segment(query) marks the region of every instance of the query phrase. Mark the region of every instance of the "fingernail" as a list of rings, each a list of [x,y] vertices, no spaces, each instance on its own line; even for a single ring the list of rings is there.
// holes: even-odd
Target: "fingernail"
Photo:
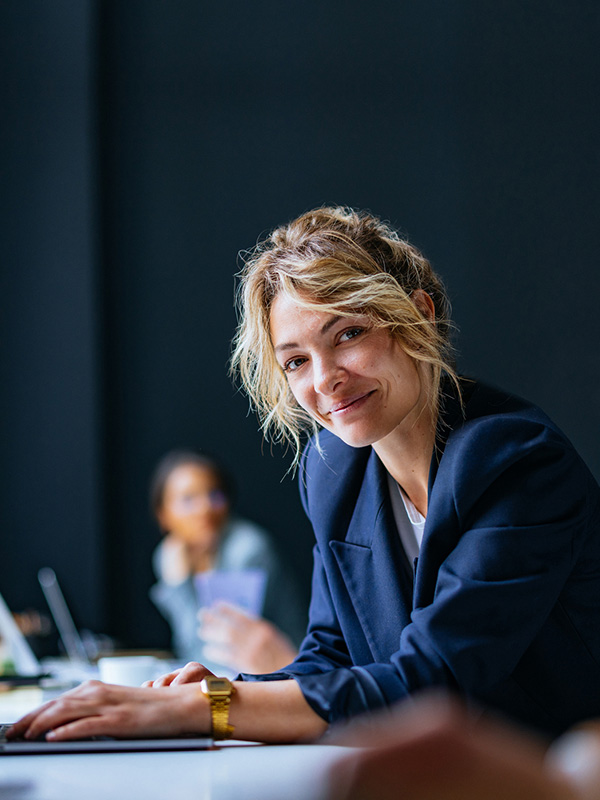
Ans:
[[[45,736],[46,739],[52,739],[56,738],[56,734],[55,731],[48,731]]]

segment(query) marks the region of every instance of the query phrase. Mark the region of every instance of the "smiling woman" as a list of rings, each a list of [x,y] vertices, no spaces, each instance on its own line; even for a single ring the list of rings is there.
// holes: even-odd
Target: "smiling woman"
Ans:
[[[234,344],[233,364],[258,411],[266,435],[292,442],[300,456],[300,434],[302,430],[317,431],[320,423],[296,398],[285,377],[290,378],[292,357],[287,353],[284,364],[277,356],[297,344],[291,324],[285,329],[287,336],[272,345],[274,314],[279,324],[294,307],[330,316],[322,318],[323,334],[341,319],[345,340],[370,329],[388,332],[415,364],[428,366],[421,372],[431,417],[437,417],[442,375],[446,375],[458,386],[452,359],[450,306],[442,283],[425,257],[388,225],[368,214],[360,214],[344,208],[326,208],[312,211],[276,230],[250,253],[241,276],[239,303],[240,323]],[[277,307],[285,303],[287,307],[278,314]]]
[[[301,461],[300,491],[317,540],[309,632],[297,661],[285,674],[295,678],[312,708],[330,723],[395,701],[424,687],[443,687],[484,703],[546,731],[560,731],[578,719],[600,711],[600,636],[593,617],[600,611],[600,489],[568,441],[541,410],[523,400],[457,376],[453,366],[449,305],[443,285],[426,258],[387,224],[368,213],[339,207],[314,209],[274,231],[247,256],[240,287],[240,322],[232,361],[257,408],[266,434],[298,444],[304,431],[312,434]],[[550,668],[545,653],[555,654]]]
[[[331,724],[393,704],[428,687],[448,691],[552,735],[600,713],[600,488],[566,437],[540,409],[520,398],[457,376],[453,368],[448,304],[443,287],[425,257],[375,216],[343,208],[320,208],[277,229],[250,253],[240,278],[239,323],[232,364],[256,406],[266,434],[296,446],[302,500],[315,532],[313,589],[307,634],[296,659],[282,671],[262,676],[241,675],[216,698],[207,679],[200,693],[185,684],[210,678],[205,667],[195,663],[155,681],[152,689],[118,690],[89,686],[28,716],[14,730],[33,735],[52,728],[55,737],[118,732],[121,719],[142,736],[145,731],[206,730],[212,715],[213,732],[262,741],[293,741],[320,736]],[[302,454],[300,443],[305,432],[311,436]]]

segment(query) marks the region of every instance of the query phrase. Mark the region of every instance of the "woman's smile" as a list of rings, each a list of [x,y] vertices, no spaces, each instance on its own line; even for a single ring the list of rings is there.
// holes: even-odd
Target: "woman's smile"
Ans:
[[[374,390],[369,392],[357,395],[353,397],[346,398],[334,404],[327,413],[330,415],[342,416],[347,415],[362,408],[369,398],[374,394]]]

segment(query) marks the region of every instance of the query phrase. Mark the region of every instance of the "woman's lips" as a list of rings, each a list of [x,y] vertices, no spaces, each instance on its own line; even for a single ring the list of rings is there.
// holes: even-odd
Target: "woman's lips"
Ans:
[[[356,409],[362,405],[373,393],[374,390],[359,395],[344,399],[331,407],[329,411],[329,415],[341,415]]]

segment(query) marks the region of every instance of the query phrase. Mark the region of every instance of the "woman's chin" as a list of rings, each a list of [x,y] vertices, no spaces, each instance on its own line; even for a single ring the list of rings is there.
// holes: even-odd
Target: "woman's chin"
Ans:
[[[371,432],[363,431],[328,427],[327,429],[349,446],[355,448],[360,448],[372,445],[377,439]]]
[[[203,530],[198,532],[190,544],[192,548],[204,551],[211,552],[217,547],[220,536],[220,529],[213,529],[207,530]]]

